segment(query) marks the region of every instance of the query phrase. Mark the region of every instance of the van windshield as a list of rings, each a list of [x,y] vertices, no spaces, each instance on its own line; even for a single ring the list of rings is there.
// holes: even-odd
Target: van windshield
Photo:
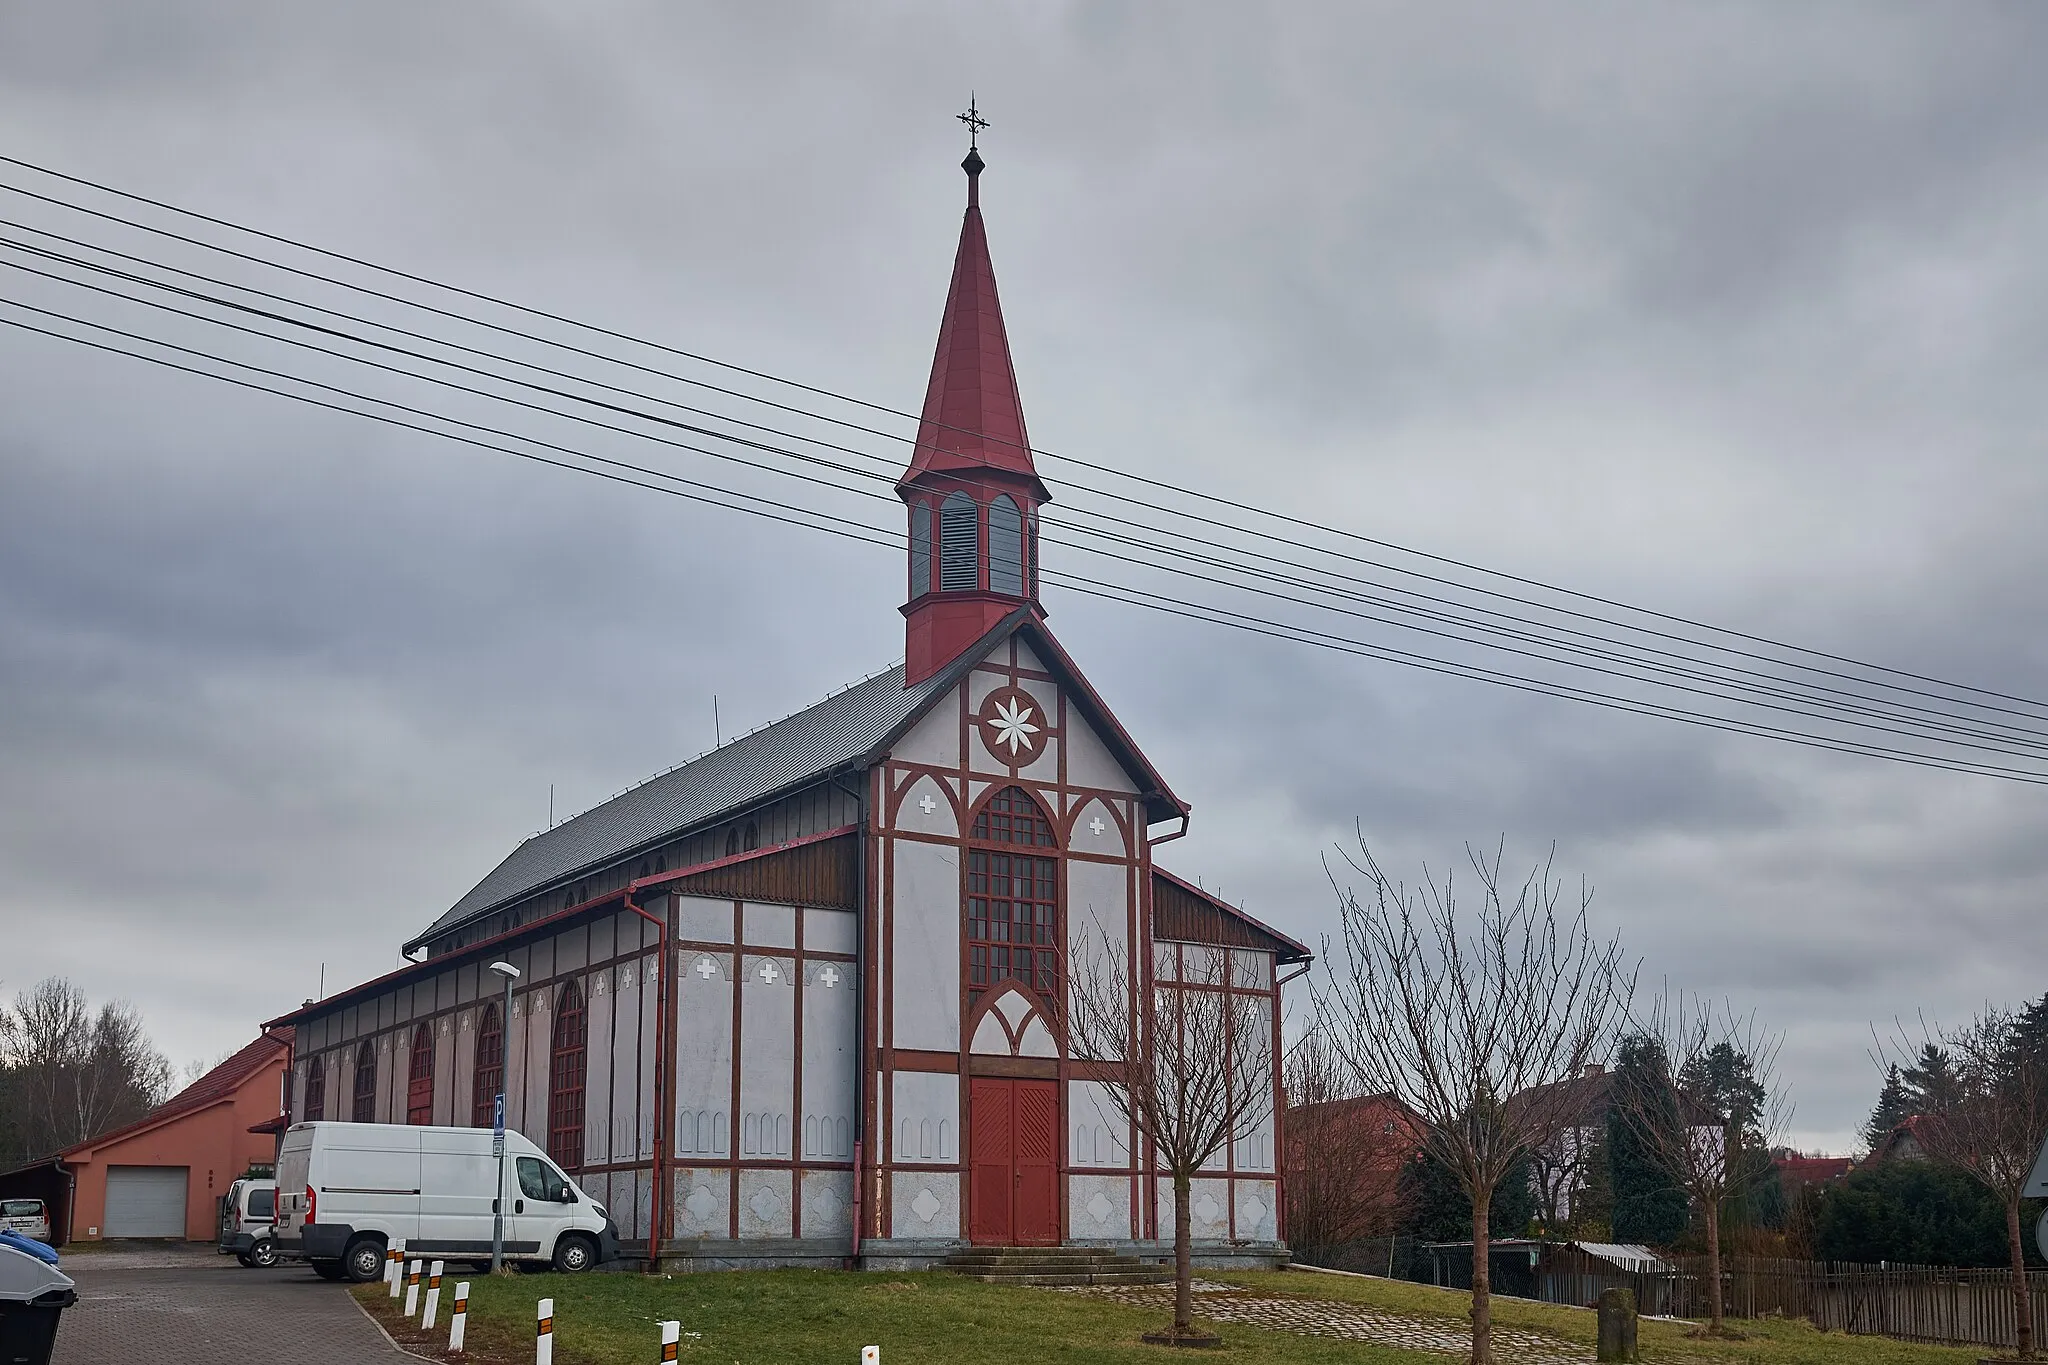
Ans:
[[[567,1184],[561,1174],[536,1157],[522,1157],[517,1158],[518,1177],[522,1192],[527,1198],[547,1202],[566,1202]]]

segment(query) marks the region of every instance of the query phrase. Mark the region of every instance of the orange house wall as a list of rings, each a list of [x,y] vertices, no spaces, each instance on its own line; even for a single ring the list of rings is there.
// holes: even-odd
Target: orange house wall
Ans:
[[[281,1053],[242,1084],[230,1097],[152,1128],[100,1145],[78,1149],[64,1158],[66,1167],[76,1174],[70,1233],[73,1241],[98,1240],[103,1230],[108,1166],[188,1166],[186,1238],[211,1241],[216,1236],[215,1201],[252,1162],[270,1163],[275,1155],[275,1140],[270,1134],[251,1134],[247,1128],[277,1118],[285,1055]]]

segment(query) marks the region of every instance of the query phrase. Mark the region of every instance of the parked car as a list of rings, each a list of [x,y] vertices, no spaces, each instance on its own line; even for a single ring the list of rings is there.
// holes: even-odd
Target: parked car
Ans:
[[[234,1254],[244,1267],[268,1268],[277,1264],[278,1259],[274,1237],[276,1183],[273,1179],[243,1178],[233,1182],[221,1202],[218,1250],[221,1254]]]
[[[307,1261],[323,1278],[368,1282],[381,1278],[387,1247],[402,1238],[409,1253],[487,1264],[491,1254],[498,1173],[490,1129],[325,1122],[294,1124],[283,1136],[277,1167],[278,1210],[274,1236],[276,1251],[283,1259]],[[551,1266],[559,1271],[582,1271],[618,1255],[617,1229],[604,1207],[592,1201],[525,1136],[507,1131],[504,1164],[510,1203],[504,1217],[504,1251],[507,1261]]]
[[[43,1200],[32,1198],[0,1200],[0,1227],[47,1244],[52,1242],[52,1231],[47,1206]]]

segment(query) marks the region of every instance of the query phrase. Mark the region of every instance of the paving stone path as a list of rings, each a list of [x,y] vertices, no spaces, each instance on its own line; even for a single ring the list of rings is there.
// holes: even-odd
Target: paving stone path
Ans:
[[[1469,1328],[1456,1320],[1404,1315],[1353,1303],[1263,1294],[1227,1285],[1197,1280],[1193,1289],[1202,1297],[1196,1312],[1206,1320],[1460,1356],[1470,1352]],[[1514,1360],[1519,1365],[1581,1365],[1594,1357],[1591,1349],[1562,1339],[1532,1332],[1495,1326],[1494,1337],[1497,1358]],[[1102,1297],[1134,1307],[1171,1310],[1173,1287],[1085,1286],[1060,1291]]]

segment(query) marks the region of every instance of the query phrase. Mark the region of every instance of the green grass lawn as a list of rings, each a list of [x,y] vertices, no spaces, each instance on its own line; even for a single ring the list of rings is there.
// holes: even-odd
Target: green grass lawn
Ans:
[[[881,1344],[884,1365],[1008,1365],[1049,1360],[1084,1365],[1162,1360],[1166,1353],[1140,1343],[1140,1334],[1163,1325],[1166,1315],[1080,1295],[990,1285],[943,1273],[900,1274],[770,1271],[648,1277],[624,1274],[471,1276],[470,1360],[531,1362],[535,1303],[541,1296],[555,1299],[558,1365],[638,1365],[658,1359],[658,1320],[674,1317],[682,1322],[681,1360],[736,1365],[856,1365],[861,1345]],[[1643,1323],[1645,1360],[1770,1365],[1970,1365],[1977,1352],[1912,1346],[1873,1338],[1824,1335],[1795,1323],[1741,1324],[1754,1336],[1738,1343],[1687,1339],[1679,1326]],[[1224,1350],[1195,1357],[1292,1365],[1444,1365],[1451,1357],[1223,1323]],[[1277,1272],[1220,1277],[1258,1292],[1363,1304],[1422,1317],[1459,1319],[1468,1300],[1462,1294],[1395,1282]],[[1496,1299],[1497,1322],[1582,1343],[1590,1360],[1594,1323],[1590,1312]],[[355,1291],[395,1336],[422,1354],[436,1354],[445,1341],[445,1316],[456,1276],[444,1279],[443,1324],[431,1346],[405,1331],[380,1284]]]

